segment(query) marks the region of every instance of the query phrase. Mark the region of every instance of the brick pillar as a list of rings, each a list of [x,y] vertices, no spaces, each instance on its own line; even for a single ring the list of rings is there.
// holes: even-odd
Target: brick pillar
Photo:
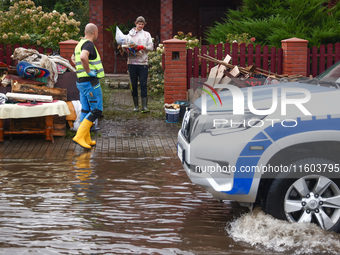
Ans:
[[[307,76],[307,47],[308,41],[306,40],[301,39],[297,38],[289,38],[291,39],[282,40],[283,58],[283,74],[293,75],[295,74],[299,74],[305,76]]]
[[[60,48],[60,53],[61,57],[62,57],[70,61],[71,65],[75,66],[74,65],[72,61],[71,62],[71,57],[74,52],[74,50],[76,46],[78,43],[78,41],[72,40],[66,40],[68,41],[59,42]]]
[[[165,51],[165,61],[164,69],[165,67],[164,76],[164,95],[165,103],[172,103],[178,100],[187,100],[187,77],[186,79],[187,72],[187,68],[186,41],[181,40],[177,39],[171,39],[163,42]]]
[[[103,14],[104,6],[104,0],[89,0],[89,11],[90,23],[97,25],[98,29],[98,38],[94,43],[101,57],[102,61],[103,61],[104,53],[104,46],[103,48],[104,42],[104,12]]]
[[[169,39],[173,37],[173,0],[161,0],[161,7],[160,5],[161,11],[160,9],[161,15],[161,26],[160,37],[160,41],[163,41]]]

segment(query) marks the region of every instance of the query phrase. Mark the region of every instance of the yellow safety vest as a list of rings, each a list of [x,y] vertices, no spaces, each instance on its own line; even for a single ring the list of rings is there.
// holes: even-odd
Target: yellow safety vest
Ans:
[[[81,40],[78,44],[75,49],[76,72],[78,78],[86,77],[90,77],[86,72],[82,65],[80,57],[82,47],[85,42],[89,40],[86,39],[81,39]],[[91,71],[97,70],[97,78],[101,78],[105,77],[104,69],[102,64],[100,56],[95,46],[94,46],[97,55],[96,59],[92,60],[89,59],[89,66]]]

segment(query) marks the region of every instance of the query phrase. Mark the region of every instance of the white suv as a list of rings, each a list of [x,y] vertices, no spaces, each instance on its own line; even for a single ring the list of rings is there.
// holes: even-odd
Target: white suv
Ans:
[[[192,182],[203,187],[219,200],[233,200],[251,208],[255,205],[261,205],[264,211],[277,218],[297,222],[314,222],[324,229],[338,231],[340,227],[340,81],[340,60],[316,78],[304,81],[252,87],[231,89],[231,85],[227,86],[230,90],[223,90],[213,97],[203,96],[194,102],[184,116],[181,129],[178,134],[178,155],[188,176]],[[245,98],[241,106],[236,104]],[[238,112],[234,111],[238,106]]]

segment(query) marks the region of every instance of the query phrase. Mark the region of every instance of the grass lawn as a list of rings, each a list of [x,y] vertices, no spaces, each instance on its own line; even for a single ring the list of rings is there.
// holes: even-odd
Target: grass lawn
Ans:
[[[106,119],[110,119],[116,121],[123,121],[129,119],[142,119],[147,118],[160,119],[165,120],[164,103],[164,95],[153,95],[149,93],[148,98],[148,108],[150,111],[149,113],[133,112],[133,105],[132,98],[130,90],[124,89],[115,89],[109,88],[103,81],[101,84],[103,95],[104,109],[103,114]],[[138,106],[141,110],[141,101]]]

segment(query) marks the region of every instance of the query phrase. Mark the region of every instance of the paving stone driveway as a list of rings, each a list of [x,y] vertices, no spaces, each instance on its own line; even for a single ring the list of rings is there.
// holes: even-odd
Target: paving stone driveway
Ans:
[[[107,120],[105,117],[99,121],[99,128],[97,137],[95,137],[97,144],[91,151],[91,155],[97,157],[176,157],[176,151],[177,135],[179,128],[179,124],[170,124],[163,120],[147,118],[139,119],[133,119],[121,121]],[[59,137],[55,137],[55,142],[53,143],[44,140],[43,136],[32,136],[28,135],[24,137],[20,136],[13,136],[12,140],[5,136],[5,141],[0,143],[0,159],[4,160],[17,159],[38,159],[47,158],[53,160],[63,160],[79,154],[85,150],[73,143],[71,138]],[[113,100],[118,104],[132,105],[131,93],[127,90],[113,96],[117,97]]]

